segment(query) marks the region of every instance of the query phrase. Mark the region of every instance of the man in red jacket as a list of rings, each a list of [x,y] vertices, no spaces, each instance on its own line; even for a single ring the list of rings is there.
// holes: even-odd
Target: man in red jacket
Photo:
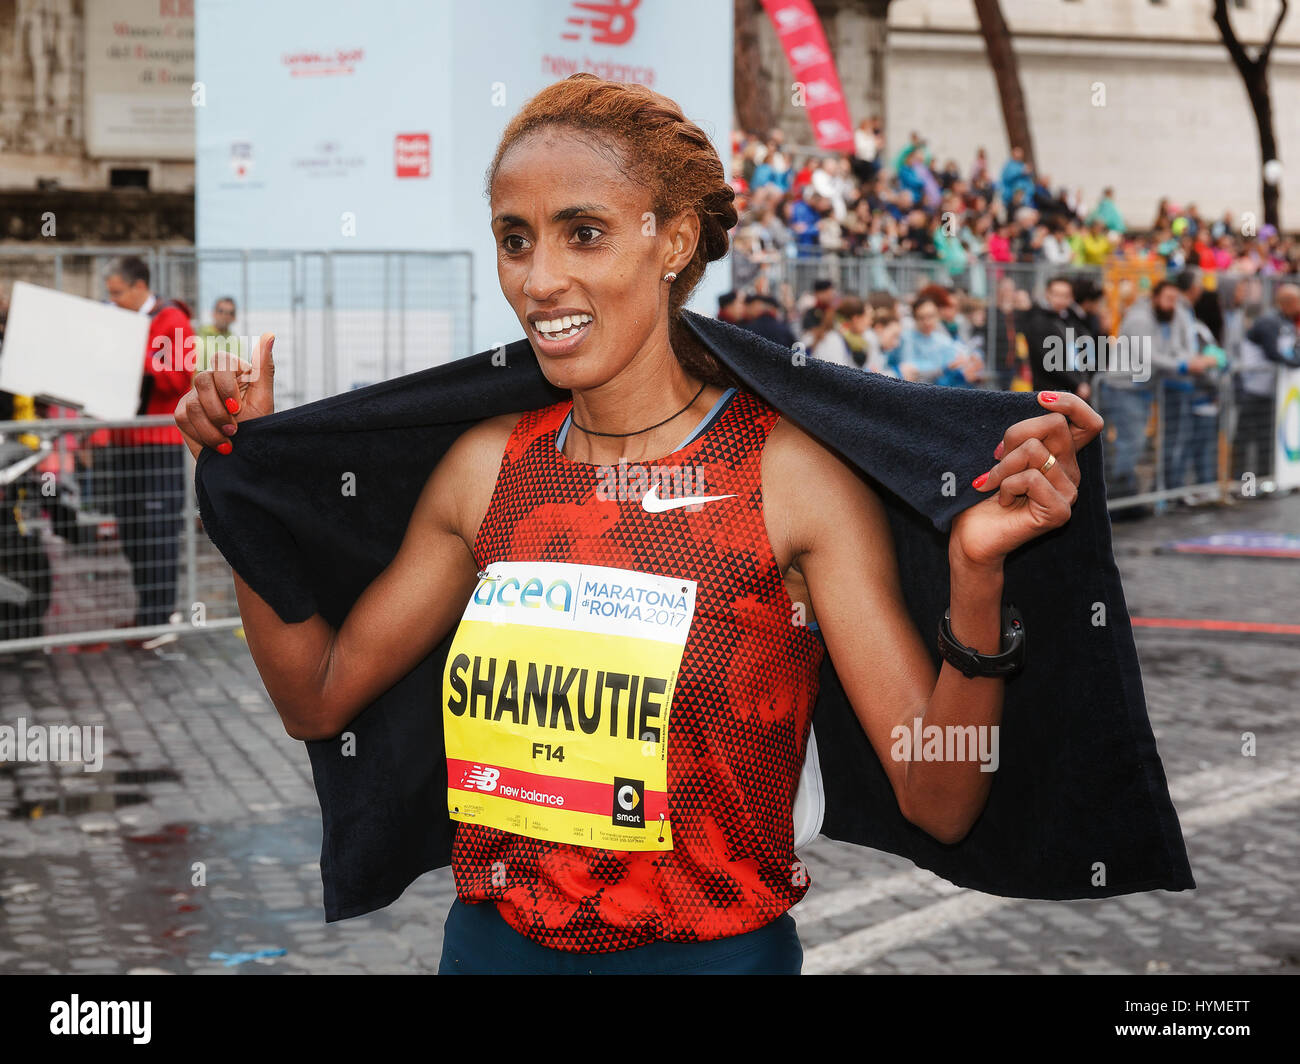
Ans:
[[[186,497],[184,470],[185,447],[179,430],[173,425],[110,430],[110,444],[103,451],[110,480],[106,486],[116,515],[120,541],[131,564],[138,599],[135,623],[140,626],[167,624],[175,606],[180,534]],[[143,357],[138,415],[170,415],[191,385],[196,347],[188,306],[179,301],[161,301],[150,291],[150,270],[140,258],[129,256],[113,260],[104,274],[108,298],[119,307],[150,316],[148,346]]]

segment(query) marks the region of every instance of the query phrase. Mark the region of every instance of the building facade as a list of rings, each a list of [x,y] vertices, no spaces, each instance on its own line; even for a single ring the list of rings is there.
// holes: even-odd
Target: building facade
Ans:
[[[0,243],[193,242],[194,136],[194,25],[192,0],[0,0]]]

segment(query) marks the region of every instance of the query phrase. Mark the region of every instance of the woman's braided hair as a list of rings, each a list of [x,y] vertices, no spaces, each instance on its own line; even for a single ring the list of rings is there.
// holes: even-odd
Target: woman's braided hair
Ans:
[[[723,258],[729,250],[729,232],[738,223],[734,191],[726,180],[722,161],[709,138],[698,125],[687,119],[677,102],[642,85],[609,81],[583,71],[546,87],[528,101],[506,126],[486,175],[486,193],[489,197],[503,155],[522,137],[548,127],[563,127],[585,135],[596,150],[608,155],[626,175],[649,191],[655,219],[671,219],[686,209],[693,209],[700,220],[700,234],[694,255],[673,281],[669,295],[670,343],[683,369],[699,379],[724,386],[736,383],[731,374],[706,349],[683,322],[681,310],[703,276],[708,263]]]

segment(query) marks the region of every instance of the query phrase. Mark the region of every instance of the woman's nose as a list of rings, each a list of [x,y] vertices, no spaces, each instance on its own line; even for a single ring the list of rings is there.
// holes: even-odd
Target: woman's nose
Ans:
[[[537,301],[544,301],[565,287],[565,280],[562,254],[550,249],[539,243],[530,257],[528,273],[524,286],[524,292],[528,297]]]

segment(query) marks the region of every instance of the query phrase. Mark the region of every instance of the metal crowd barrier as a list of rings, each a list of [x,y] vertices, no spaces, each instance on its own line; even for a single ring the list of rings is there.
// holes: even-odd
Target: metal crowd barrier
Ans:
[[[184,445],[123,445],[113,439],[112,430],[175,425],[170,415],[113,421],[74,417],[0,423],[0,653],[131,639],[147,640],[165,635],[234,628],[240,623],[228,566],[201,531],[193,487],[193,461]]]
[[[201,531],[193,489],[193,462],[183,445],[145,449],[111,444],[111,430],[175,425],[169,415],[110,422],[79,417],[0,423],[0,653],[234,627],[240,623],[228,567]],[[1242,399],[1231,371],[1217,379],[1217,394],[1175,395],[1156,377],[1137,390],[1116,388],[1099,374],[1091,401],[1106,419],[1105,446],[1109,505],[1113,511],[1152,503],[1158,508],[1187,495],[1208,501],[1270,490],[1274,412],[1267,403]],[[416,270],[423,288],[441,288],[440,268],[461,276],[463,256],[427,262],[411,258],[373,259],[363,254],[346,260],[360,285],[377,261],[382,267],[378,286],[354,292],[355,318],[322,312],[297,322],[296,336],[314,353],[312,331],[328,333],[325,363],[299,363],[298,387],[279,388],[288,374],[277,370],[277,405],[286,406],[415,369],[408,353],[421,350],[433,322],[386,310],[395,298],[400,312]],[[787,280],[801,294],[819,277],[834,274],[842,292],[888,291],[903,301],[924,284],[954,280],[940,263],[830,256],[785,262]],[[263,268],[281,272],[290,304],[302,290],[302,273],[318,267],[328,295],[343,257],[260,258],[241,252],[226,261],[244,299]],[[974,264],[967,272],[983,276],[990,292],[1000,283],[1039,296],[1042,283],[1058,270],[1046,264]],[[202,266],[220,264],[189,249],[154,251],[164,285],[185,291],[196,284]],[[984,331],[987,374],[981,387],[1010,387],[1018,367],[1010,344],[995,342],[1000,319],[990,312]],[[55,257],[53,283],[67,287],[75,260],[88,280],[109,252],[98,248],[94,262]],[[1259,278],[1253,313],[1271,304],[1274,287],[1287,278]],[[374,341],[359,360],[351,348],[359,329]],[[441,338],[456,349],[469,339],[458,326]],[[278,305],[281,299],[265,286],[258,289],[262,306]],[[468,324],[468,307],[447,319]],[[338,309],[331,294],[321,306]]]
[[[470,253],[375,250],[198,249],[185,246],[121,247],[0,246],[0,298],[19,279],[100,302],[106,298],[103,273],[115,257],[135,254],[150,267],[151,289],[161,298],[182,300],[189,305],[196,328],[209,321],[215,300],[228,297],[236,301],[233,344],[248,357],[248,347],[264,332],[276,332],[276,407],[286,408],[473,354],[476,350],[472,333],[472,257]]]
[[[1191,394],[1175,392],[1156,377],[1133,391],[1108,387],[1103,373],[1093,377],[1097,390],[1090,400],[1108,422],[1105,432],[1109,503],[1111,510],[1154,504],[1159,510],[1173,500],[1224,501],[1234,494],[1270,493],[1274,414],[1263,410],[1258,400],[1242,400],[1232,363],[1238,352],[1229,351],[1230,369]],[[804,257],[768,256],[746,287],[796,297],[811,291],[816,280],[831,280],[840,293],[864,297],[883,292],[906,304],[923,287],[934,283],[983,304],[984,321],[963,335],[965,342],[978,341],[986,368],[980,387],[1004,389],[1018,387],[1022,369],[1015,319],[999,309],[999,294],[1018,296],[1021,304],[1042,298],[1047,281],[1056,275],[1093,280],[1103,292],[1103,330],[1119,321],[1125,309],[1165,272],[1162,263],[1120,262],[1099,266],[1062,265],[1044,262],[1012,263],[972,262],[956,273],[941,262],[919,258],[821,253]],[[1251,296],[1244,306],[1248,322],[1273,305],[1276,287],[1284,283],[1300,283],[1300,277],[1277,275],[1237,275],[1219,272],[1214,281],[1246,284]],[[1118,467],[1122,475],[1112,479],[1109,473]]]
[[[1107,422],[1104,435],[1108,504],[1112,511],[1154,504],[1158,511],[1176,499],[1206,504],[1269,494],[1278,488],[1273,478],[1274,417],[1256,404],[1243,403],[1233,373],[1223,373],[1219,379],[1201,390],[1177,391],[1156,377],[1138,389],[1109,387],[1104,377],[1094,379],[1098,389],[1091,402]]]
[[[175,425],[170,415],[114,421],[75,417],[0,423],[0,653],[227,629],[241,624],[228,567],[202,531],[193,488],[193,461],[184,445],[123,445],[111,431]],[[1093,403],[1107,420],[1105,447],[1109,504],[1113,510],[1196,495],[1208,502],[1242,491],[1243,472],[1260,471],[1260,492],[1268,492],[1267,468],[1273,445],[1271,424],[1254,423],[1237,409],[1231,374],[1218,381],[1218,409],[1214,414],[1195,413],[1190,402],[1178,400],[1156,377],[1141,389],[1113,389],[1102,379]]]

